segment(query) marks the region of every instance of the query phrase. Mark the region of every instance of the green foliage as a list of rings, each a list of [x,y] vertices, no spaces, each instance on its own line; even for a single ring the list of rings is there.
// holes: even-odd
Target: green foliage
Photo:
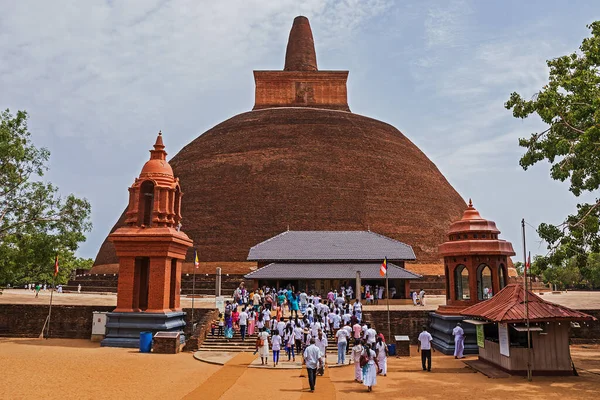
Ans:
[[[78,198],[71,194],[65,197],[60,196],[57,188],[50,183],[41,180],[47,168],[50,152],[44,148],[39,149],[34,146],[27,128],[27,112],[19,111],[14,116],[7,110],[0,114],[0,284],[10,283],[14,284],[29,281],[50,280],[47,275],[53,273],[54,258],[57,253],[66,260],[65,275],[70,264],[76,265],[74,253],[80,243],[86,239],[84,233],[92,229],[89,219],[91,207],[87,200]],[[65,278],[61,272],[59,278]]]
[[[534,133],[528,138],[520,138],[519,145],[527,150],[519,162],[524,170],[545,159],[551,164],[550,174],[553,179],[570,182],[570,190],[576,197],[586,192],[595,193],[600,186],[600,20],[588,25],[591,31],[591,36],[583,40],[578,52],[546,61],[550,70],[548,83],[531,100],[526,100],[519,94],[513,92],[504,107],[512,110],[514,117],[524,119],[535,113],[549,126],[544,132]],[[576,264],[585,270],[585,259],[587,254],[600,252],[599,222],[600,214],[600,198],[594,204],[582,203],[577,206],[577,212],[567,216],[561,224],[555,225],[544,223],[538,227],[538,235],[547,242],[550,252],[546,265],[565,267],[565,260],[577,259]]]

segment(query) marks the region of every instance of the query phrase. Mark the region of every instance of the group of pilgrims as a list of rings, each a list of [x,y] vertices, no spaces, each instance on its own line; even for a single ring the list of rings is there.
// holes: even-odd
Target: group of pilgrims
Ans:
[[[241,284],[233,293],[233,302],[227,301],[224,312],[212,326],[213,334],[218,327],[217,334],[229,339],[233,337],[234,331],[239,331],[243,341],[247,336],[257,334],[254,354],[259,353],[262,365],[268,365],[272,355],[272,365],[276,368],[280,360],[280,352],[284,350],[288,361],[295,362],[296,356],[301,357],[308,370],[310,388],[313,392],[317,374],[322,376],[327,361],[326,352],[330,340],[337,342],[337,364],[355,363],[355,381],[364,384],[370,392],[377,381],[377,374],[387,376],[388,347],[382,333],[378,332],[368,323],[363,321],[362,304],[358,298],[352,303],[353,290],[351,286],[330,291],[326,296],[294,290],[292,286],[278,290],[266,287],[249,293]]]

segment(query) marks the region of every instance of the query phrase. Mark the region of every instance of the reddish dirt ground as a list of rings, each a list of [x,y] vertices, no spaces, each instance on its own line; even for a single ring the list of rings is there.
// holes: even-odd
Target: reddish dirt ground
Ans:
[[[434,352],[432,373],[422,372],[416,351],[410,358],[390,358],[388,377],[379,377],[373,393],[367,393],[365,387],[353,381],[353,366],[327,370],[326,376],[318,378],[316,393],[309,393],[306,372],[302,370],[268,370],[245,368],[254,357],[247,353],[233,359],[223,367],[199,362],[189,352],[176,355],[142,354],[133,349],[101,348],[98,344],[83,340],[52,339],[48,340],[1,338],[0,343],[0,364],[2,368],[0,383],[0,398],[12,399],[65,398],[98,399],[118,398],[137,399],[201,399],[280,398],[288,400],[311,398],[316,399],[395,398],[461,400],[474,398],[497,399],[588,399],[600,393],[600,345],[572,346],[572,356],[581,376],[576,377],[535,377],[531,383],[520,377],[501,379],[491,379],[470,369],[460,360]]]

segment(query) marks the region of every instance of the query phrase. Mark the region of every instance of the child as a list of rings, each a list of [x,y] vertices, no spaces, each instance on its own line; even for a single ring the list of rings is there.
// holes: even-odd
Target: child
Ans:
[[[218,332],[217,336],[223,336],[223,334],[225,322],[223,313],[219,313],[218,322]]]

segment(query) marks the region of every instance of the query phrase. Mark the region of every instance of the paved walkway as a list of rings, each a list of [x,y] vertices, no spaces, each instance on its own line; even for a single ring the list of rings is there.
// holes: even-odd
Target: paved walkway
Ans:
[[[231,359],[222,367],[193,391],[182,399],[189,400],[197,399],[208,400],[218,399],[245,373],[247,366],[257,357],[251,353],[239,353]]]

